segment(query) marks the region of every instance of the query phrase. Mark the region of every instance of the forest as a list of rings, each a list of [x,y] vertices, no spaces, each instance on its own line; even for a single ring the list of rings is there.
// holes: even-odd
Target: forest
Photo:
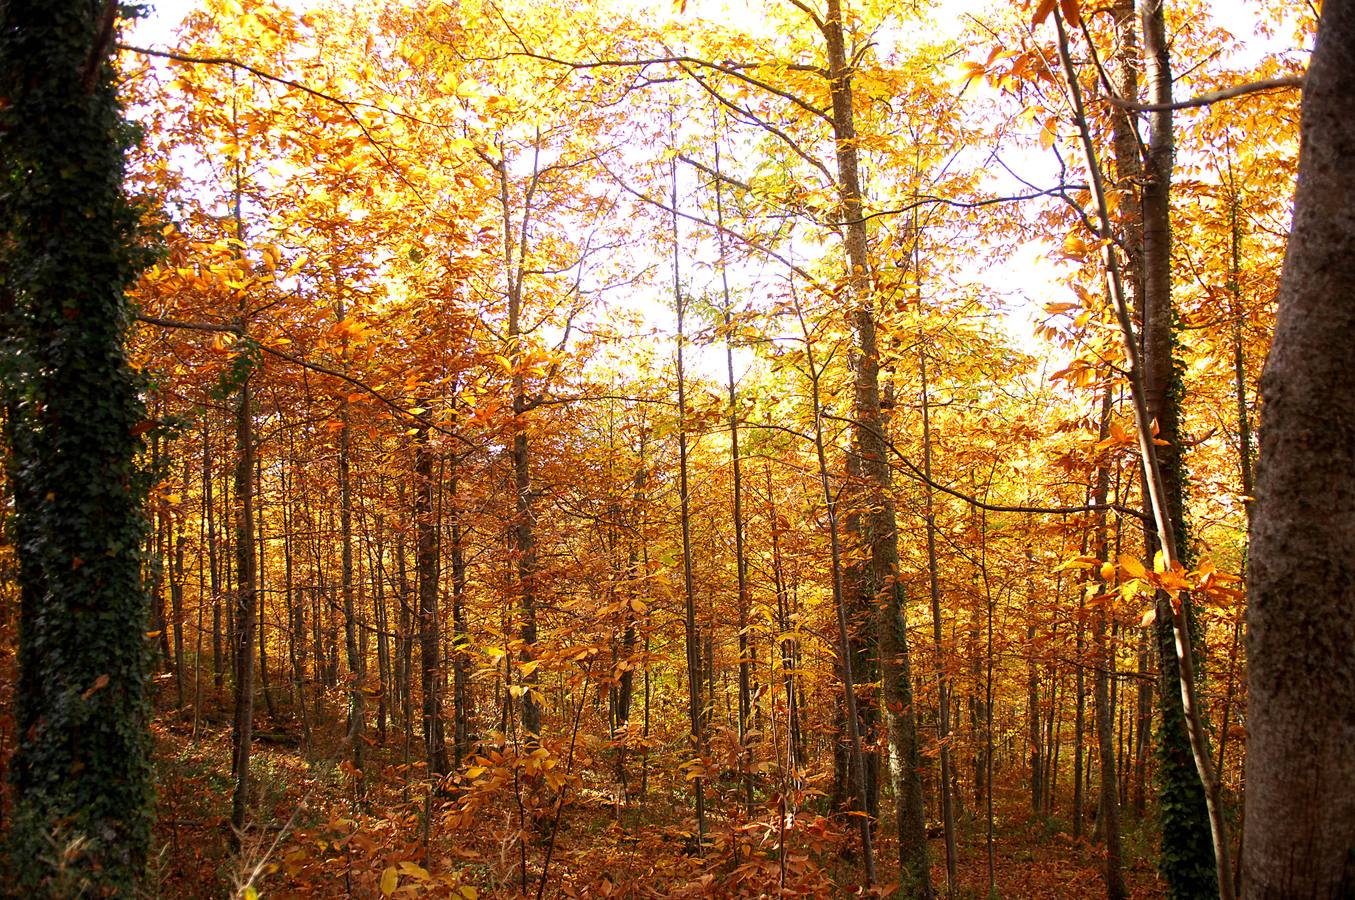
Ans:
[[[1355,896],[1355,192],[1355,1],[999,0],[589,0],[182,0],[157,30],[149,7],[116,0],[0,0],[0,894],[27,897],[456,897],[1338,898]]]

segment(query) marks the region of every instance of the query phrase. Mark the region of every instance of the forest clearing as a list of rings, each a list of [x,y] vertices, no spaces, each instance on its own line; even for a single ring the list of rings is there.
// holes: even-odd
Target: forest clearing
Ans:
[[[1355,262],[1355,2],[1054,0],[883,3],[878,0],[591,0],[178,0],[159,12],[116,0],[0,0],[0,884],[20,897],[449,897],[1350,898],[1355,890]]]

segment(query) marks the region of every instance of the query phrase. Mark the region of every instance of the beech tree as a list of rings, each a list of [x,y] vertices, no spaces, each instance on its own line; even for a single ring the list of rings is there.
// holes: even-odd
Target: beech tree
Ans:
[[[1248,583],[1249,731],[1243,883],[1246,898],[1347,897],[1355,890],[1355,793],[1347,789],[1355,774],[1355,577],[1350,569],[1355,543],[1355,377],[1350,364],[1350,345],[1355,326],[1355,173],[1349,163],[1355,153],[1355,2],[1330,0],[1323,5],[1316,44],[1303,93],[1299,171],[1293,218],[1279,294],[1275,339],[1260,382],[1263,401]]]

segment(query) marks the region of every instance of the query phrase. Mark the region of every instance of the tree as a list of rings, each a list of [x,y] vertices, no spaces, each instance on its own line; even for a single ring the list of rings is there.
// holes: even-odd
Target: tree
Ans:
[[[120,7],[109,0],[0,2],[0,325],[4,355],[0,359],[21,590],[18,734],[22,737],[12,773],[18,801],[10,844],[17,891],[43,896],[131,894],[144,868],[150,836],[151,779],[147,717],[149,599],[141,578],[141,547],[147,531],[140,507],[148,487],[135,459],[154,423],[148,421],[123,346],[131,312],[124,291],[139,269],[135,238],[138,215],[123,191],[124,152],[133,136],[121,117],[110,60]]]
[[[1350,562],[1355,546],[1355,505],[1351,501],[1355,453],[1355,374],[1349,364],[1350,339],[1355,330],[1355,223],[1349,199],[1355,195],[1355,173],[1348,163],[1355,151],[1355,2],[1330,0],[1324,5],[1302,103],[1300,158],[1293,223],[1280,286],[1275,340],[1260,383],[1264,401],[1248,583],[1249,731],[1243,889],[1246,897],[1348,897],[1355,889],[1355,795],[1348,787],[1355,775],[1351,741],[1355,723],[1355,584]]]

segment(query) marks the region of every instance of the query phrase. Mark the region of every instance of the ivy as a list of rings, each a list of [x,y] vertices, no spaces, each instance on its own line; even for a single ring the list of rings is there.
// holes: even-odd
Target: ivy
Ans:
[[[131,895],[144,867],[150,835],[151,777],[147,723],[148,660],[145,643],[149,604],[141,573],[145,525],[141,510],[149,479],[137,462],[146,428],[141,381],[127,363],[123,341],[132,316],[124,292],[148,254],[137,234],[138,215],[122,188],[124,151],[136,134],[121,118],[110,62],[117,14],[136,15],[136,7],[118,8],[99,0],[26,0],[0,3],[0,315],[4,318],[0,362],[14,496],[13,535],[19,551],[20,635],[17,713],[20,742],[12,767],[16,806],[8,847],[15,888],[25,896]]]

